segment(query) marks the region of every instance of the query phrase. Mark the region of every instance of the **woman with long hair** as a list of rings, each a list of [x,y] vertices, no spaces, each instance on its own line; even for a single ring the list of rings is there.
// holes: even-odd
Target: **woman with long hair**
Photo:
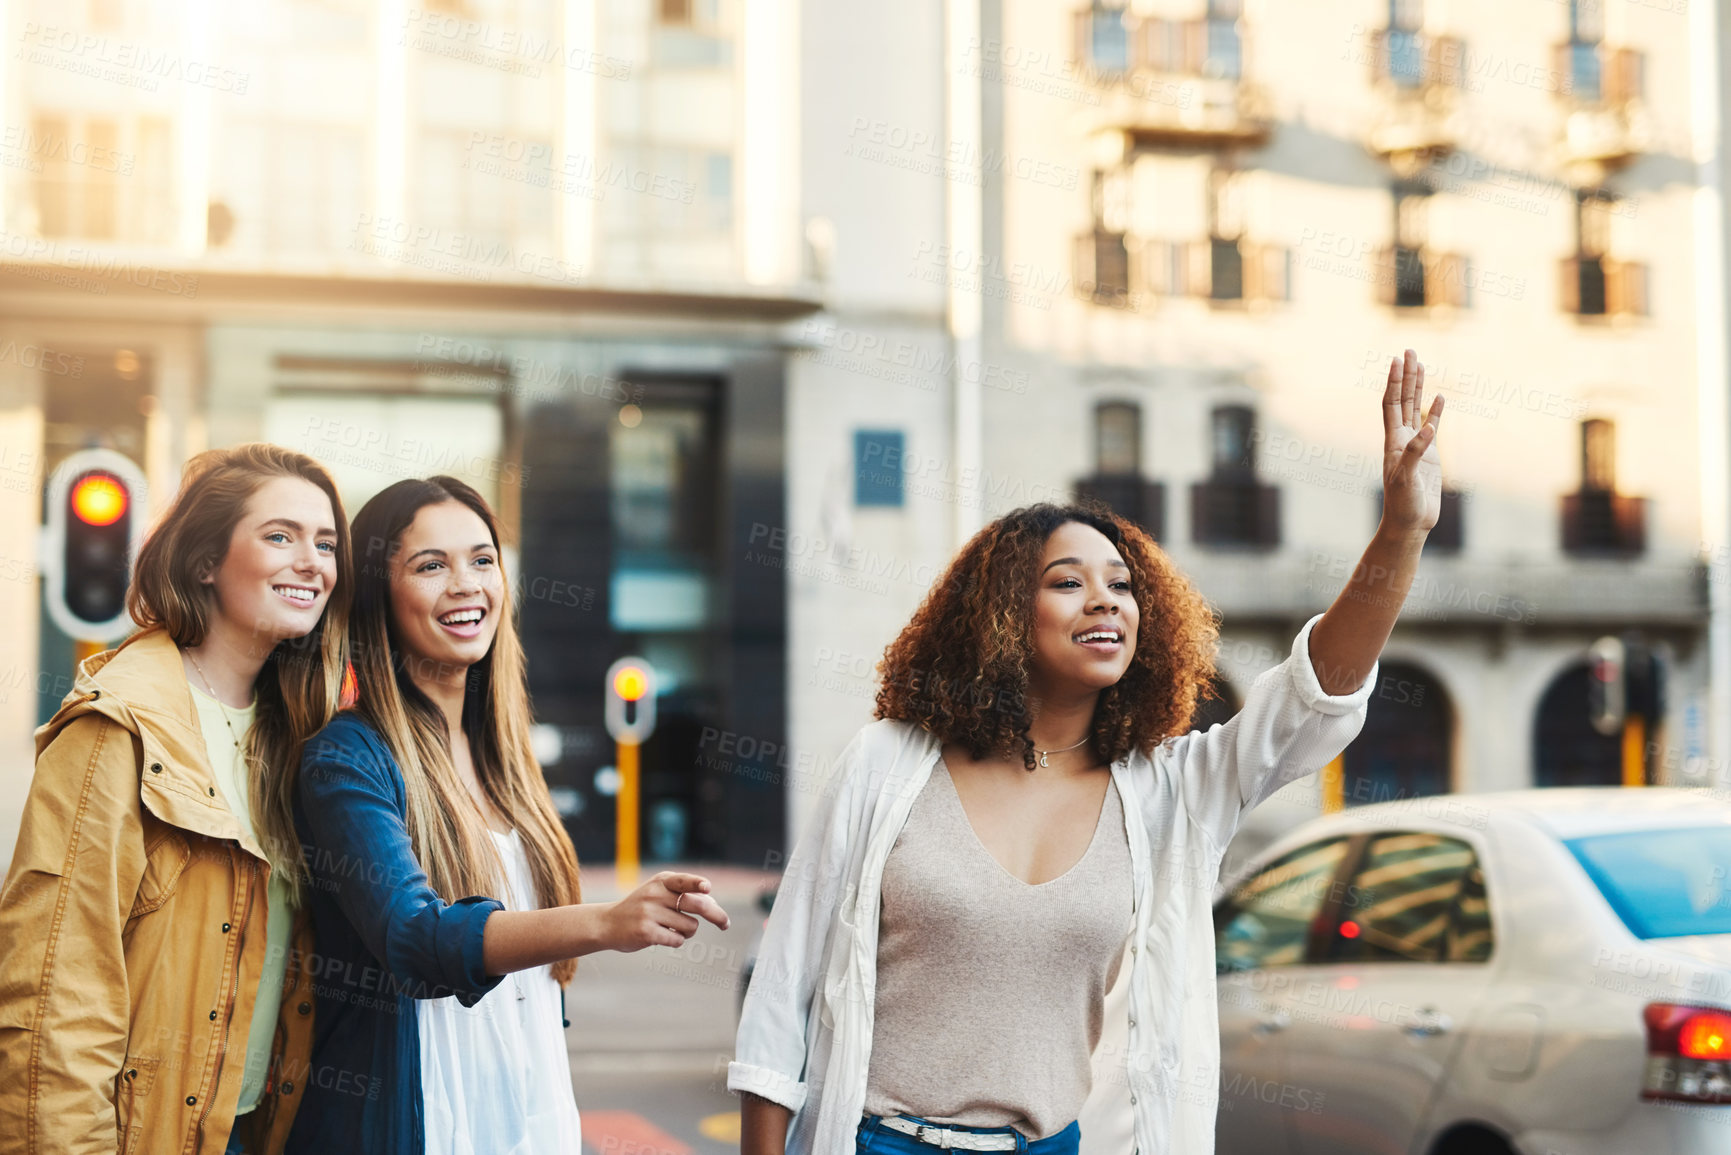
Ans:
[[[290,811],[290,786],[303,740],[337,713],[344,662],[349,538],[340,499],[328,473],[312,459],[272,444],[247,444],[197,455],[186,465],[179,492],[138,550],[127,606],[140,629],[119,647],[86,660],[60,710],[36,735],[36,767],[0,907],[0,1134],[34,1152],[280,1152],[300,1100],[312,1033],[306,919],[297,916],[299,848]]]
[[[728,1086],[742,1095],[742,1155],[832,1155],[847,1150],[915,1155],[944,1148],[1074,1154],[1107,992],[1129,959],[1128,1043],[1122,1067],[1141,1155],[1211,1153],[1219,1045],[1215,1009],[1211,893],[1224,851],[1243,813],[1289,781],[1322,768],[1359,732],[1378,662],[1440,508],[1440,474],[1435,445],[1440,396],[1421,425],[1423,373],[1411,351],[1391,365],[1384,400],[1383,519],[1345,591],[1298,632],[1288,660],[1259,677],[1234,719],[1200,734],[1188,730],[1198,694],[1212,675],[1217,623],[1202,598],[1143,531],[1097,507],[1037,505],[1001,517],[967,542],[884,658],[875,716],[843,753],[828,803],[789,859],[744,1004]]]
[[[456,478],[396,482],[365,504],[352,527],[360,548],[352,629],[357,701],[306,747],[295,812],[312,880],[310,904],[322,961],[309,1101],[290,1138],[294,1151],[366,1150],[370,1155],[579,1153],[580,1130],[563,1033],[561,993],[583,953],[682,944],[698,929],[698,916],[724,928],[728,921],[700,876],[662,872],[617,903],[581,903],[576,859],[533,753],[523,651],[515,629],[494,514],[477,492]]]

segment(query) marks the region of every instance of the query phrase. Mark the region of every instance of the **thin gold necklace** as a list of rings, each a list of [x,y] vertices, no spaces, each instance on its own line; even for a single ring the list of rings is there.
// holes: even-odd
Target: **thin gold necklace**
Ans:
[[[228,714],[228,709],[195,656],[188,649],[183,651],[192,663],[204,682],[211,697],[219,707],[219,711],[230,733],[236,750],[244,760],[244,747],[235,730]]]

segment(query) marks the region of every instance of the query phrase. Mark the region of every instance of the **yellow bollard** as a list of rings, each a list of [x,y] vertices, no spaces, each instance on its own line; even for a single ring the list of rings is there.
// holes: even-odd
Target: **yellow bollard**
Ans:
[[[1321,772],[1320,782],[1322,795],[1321,810],[1323,814],[1339,813],[1344,808],[1344,755],[1339,755],[1326,765]]]
[[[1622,784],[1627,787],[1643,786],[1647,784],[1644,762],[1645,734],[1645,720],[1640,714],[1631,714],[1626,717],[1622,738]]]

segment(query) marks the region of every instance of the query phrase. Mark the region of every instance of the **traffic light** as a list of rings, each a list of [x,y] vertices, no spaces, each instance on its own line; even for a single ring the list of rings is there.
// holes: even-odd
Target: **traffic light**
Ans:
[[[71,455],[54,471],[48,486],[42,569],[46,607],[51,621],[74,640],[101,642],[119,640],[133,627],[125,606],[131,563],[143,526],[144,477],[135,464],[112,449],[87,449]]]
[[[642,658],[626,657],[613,663],[607,673],[604,718],[607,729],[616,742],[641,744],[654,730],[656,718],[656,681],[653,667]]]
[[[1621,639],[1608,636],[1597,640],[1589,649],[1589,711],[1591,723],[1596,731],[1608,736],[1620,733],[1623,729],[1627,713],[1625,670],[1626,664],[1626,647]]]

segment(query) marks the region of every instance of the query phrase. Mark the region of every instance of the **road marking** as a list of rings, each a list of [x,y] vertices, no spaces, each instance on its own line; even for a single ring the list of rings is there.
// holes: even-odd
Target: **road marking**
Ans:
[[[738,1144],[741,1138],[741,1114],[738,1110],[707,1116],[699,1122],[699,1131],[706,1137],[723,1143]]]
[[[640,1115],[626,1111],[582,1111],[581,1118],[584,1146],[604,1155],[693,1155],[694,1149],[686,1143],[665,1133]]]

